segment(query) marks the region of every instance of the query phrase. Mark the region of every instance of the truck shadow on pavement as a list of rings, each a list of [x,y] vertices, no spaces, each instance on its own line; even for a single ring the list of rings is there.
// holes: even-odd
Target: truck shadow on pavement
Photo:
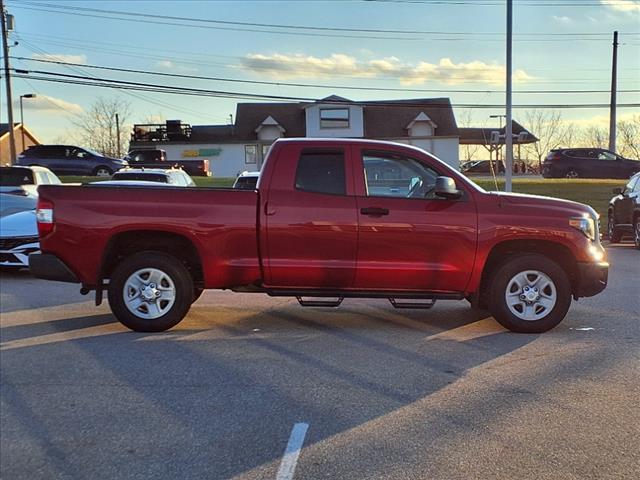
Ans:
[[[512,354],[539,337],[506,332],[493,321],[455,304],[440,311],[417,312],[358,306],[337,310],[307,309],[287,305],[244,316],[242,308],[226,309],[229,318],[221,318],[216,307],[198,306],[178,328],[161,334],[143,334],[126,331],[108,314],[2,328],[3,346],[22,340],[34,342],[2,350],[3,450],[3,471],[10,478],[93,478],[96,462],[106,462],[113,478],[228,478],[260,469],[276,470],[293,423],[304,421],[311,425],[305,445],[313,445],[357,428],[419,402],[456,383],[476,367]],[[518,395],[523,402],[536,398],[528,389],[506,387],[499,395]],[[67,335],[52,342],[37,343],[35,336]],[[73,334],[93,328],[88,338]]]
[[[312,425],[307,443],[314,443],[386,415],[422,399],[457,381],[470,369],[514,351],[534,340],[537,336],[506,333],[491,320],[478,322],[478,315],[467,309],[449,308],[443,312],[397,312],[387,308],[359,307],[330,311],[316,309],[304,310],[287,305],[244,317],[239,308],[227,319],[217,319],[216,307],[196,307],[180,327],[162,334],[143,334],[124,331],[111,315],[100,315],[2,328],[3,414],[9,428],[1,440],[6,453],[4,471],[17,473],[32,451],[20,449],[14,431],[25,430],[21,440],[41,454],[40,462],[47,465],[46,475],[74,478],[91,477],[93,457],[107,458],[116,478],[127,478],[142,474],[156,478],[228,478],[264,465],[276,468],[293,424],[304,420]],[[29,397],[30,384],[43,390],[37,398]],[[471,335],[456,336],[455,332],[476,326]],[[209,328],[192,328],[191,316],[197,325]]]

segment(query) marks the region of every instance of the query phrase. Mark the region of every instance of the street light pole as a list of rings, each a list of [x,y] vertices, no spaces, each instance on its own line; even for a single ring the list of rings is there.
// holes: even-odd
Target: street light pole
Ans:
[[[21,141],[22,151],[26,150],[25,149],[24,123],[23,114],[23,98],[36,98],[36,94],[25,94],[20,96],[20,108],[21,130]]]
[[[4,7],[4,1],[0,0],[0,19],[3,48],[5,78],[6,86],[7,104],[9,133],[10,155],[10,163],[14,165],[16,158],[15,137],[13,121],[13,115],[12,98],[10,72],[8,42],[8,30],[6,22],[6,15]]]
[[[512,15],[512,0],[507,0],[507,25],[506,66],[506,118],[505,141],[506,152],[505,177],[505,191],[512,192],[513,151],[512,120]]]

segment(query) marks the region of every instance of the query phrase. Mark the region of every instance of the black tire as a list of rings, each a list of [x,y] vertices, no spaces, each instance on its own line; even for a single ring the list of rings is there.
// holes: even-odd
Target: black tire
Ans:
[[[110,279],[108,293],[108,298],[111,309],[116,318],[124,325],[132,330],[140,332],[159,332],[167,330],[178,324],[187,314],[194,298],[193,281],[186,267],[176,258],[166,253],[153,251],[147,251],[138,253],[126,258],[117,266]],[[172,304],[167,300],[164,306],[167,311],[157,318],[144,318],[145,312],[138,310],[136,314],[127,306],[124,292],[125,286],[135,273],[145,269],[153,269],[159,271],[168,277],[173,284],[174,299]],[[162,297],[156,300],[142,302],[141,308],[151,312],[146,306],[157,303],[159,309],[163,308],[161,303]],[[142,296],[141,290],[133,298]],[[160,285],[157,290],[161,290]]]
[[[579,178],[582,176],[579,171],[579,170],[572,168],[570,168],[564,172],[564,178]]]
[[[565,271],[556,263],[547,257],[537,254],[527,254],[509,257],[494,271],[489,287],[489,309],[495,319],[504,327],[514,332],[521,333],[542,333],[555,327],[563,320],[570,306],[572,291],[569,279]],[[551,280],[555,289],[556,300],[552,308],[537,320],[527,320],[520,318],[512,312],[507,304],[506,295],[511,282],[518,274],[527,271],[536,271],[544,274]],[[538,308],[534,303],[533,307],[534,311]]]
[[[93,176],[97,176],[102,177],[110,176],[113,174],[113,170],[108,167],[104,166],[97,166],[93,171]]]
[[[634,218],[633,222],[634,238],[634,242],[636,249],[640,250],[640,215],[639,215]]]
[[[620,242],[622,238],[622,233],[615,226],[615,222],[612,215],[612,211],[608,215],[607,228],[607,232],[608,238],[611,243],[616,243]]]

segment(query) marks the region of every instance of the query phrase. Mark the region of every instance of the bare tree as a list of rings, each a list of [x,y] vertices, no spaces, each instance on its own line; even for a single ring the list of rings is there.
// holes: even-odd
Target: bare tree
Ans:
[[[640,159],[640,115],[634,115],[628,120],[623,120],[618,123],[617,128],[619,149],[619,153],[623,156],[629,158]]]
[[[478,152],[481,146],[477,144],[464,144],[460,145],[461,149],[461,155],[463,163],[476,159],[477,152]],[[460,127],[472,127],[472,111],[469,109],[463,111],[457,118]]]
[[[527,158],[530,155],[537,159],[538,164],[538,168],[541,168],[542,159],[549,153],[549,151],[562,146],[567,146],[572,142],[575,131],[575,127],[571,124],[563,122],[561,113],[558,111],[534,109],[524,112],[524,125],[526,129],[536,136],[539,140],[532,144],[527,145],[525,149],[527,153]]]
[[[83,146],[90,148],[109,156],[115,157],[119,152],[125,152],[128,144],[130,127],[127,122],[130,115],[130,103],[118,98],[108,98],[99,97],[87,111],[71,122],[77,128],[73,135],[75,140]],[[120,127],[120,144],[118,149],[118,143],[116,123],[116,114],[118,114]]]
[[[609,136],[607,129],[605,127],[596,125],[589,125],[582,130],[579,141],[582,146],[594,148],[608,148]]]

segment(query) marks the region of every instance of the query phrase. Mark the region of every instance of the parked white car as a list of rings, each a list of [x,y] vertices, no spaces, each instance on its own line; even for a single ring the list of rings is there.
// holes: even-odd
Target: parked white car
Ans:
[[[40,251],[35,209],[31,209],[24,211],[18,212],[0,217],[0,267],[21,268],[28,268],[28,258],[29,254]]]
[[[61,182],[57,176],[47,168],[38,166],[2,166],[0,169],[0,193],[11,193],[37,196],[37,189],[39,185],[46,184],[60,184]]]
[[[255,190],[260,173],[259,171],[243,171],[236,179],[233,185],[233,189]]]
[[[196,185],[190,176],[184,170],[177,168],[166,169],[146,168],[125,168],[113,174],[111,181],[141,181],[156,182],[174,186],[191,187],[195,187]]]

